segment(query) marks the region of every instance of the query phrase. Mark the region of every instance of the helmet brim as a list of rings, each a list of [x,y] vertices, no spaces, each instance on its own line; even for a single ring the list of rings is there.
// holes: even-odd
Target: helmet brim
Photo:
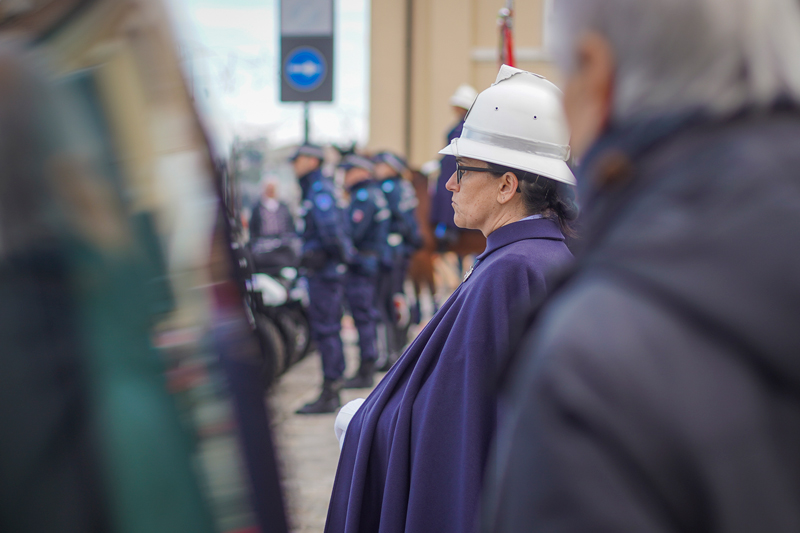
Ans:
[[[574,176],[565,161],[535,154],[521,152],[510,149],[482,143],[469,139],[455,138],[451,144],[438,152],[440,154],[471,158],[541,175],[548,178],[574,186],[577,182]]]

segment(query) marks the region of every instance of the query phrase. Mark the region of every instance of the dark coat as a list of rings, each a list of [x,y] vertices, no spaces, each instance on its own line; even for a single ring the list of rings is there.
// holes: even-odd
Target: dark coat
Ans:
[[[405,257],[409,256],[423,245],[422,236],[419,230],[416,217],[416,211],[418,200],[413,185],[401,176],[397,175],[384,180],[380,184],[386,198],[391,215],[389,233],[395,234],[403,239],[401,243],[393,245],[394,253],[390,256],[394,262],[394,256]]]
[[[380,532],[384,533],[411,532],[461,533],[470,530],[475,520],[483,469],[495,423],[495,404],[489,388],[500,359],[508,350],[519,313],[548,290],[547,273],[570,262],[571,255],[556,224],[546,218],[518,222],[502,227],[489,235],[486,249],[478,258],[473,271],[445,303],[367,399],[349,425],[339,463],[326,526],[328,533]]]
[[[377,183],[373,180],[365,180],[352,187],[350,191],[351,200],[348,212],[349,226],[349,234],[358,254],[351,265],[358,275],[372,276],[377,275],[380,262],[388,249],[387,238],[392,215],[388,207],[386,197]]]
[[[288,234],[292,236],[295,232],[294,221],[288,206],[283,202],[277,202],[277,209],[270,211],[260,199],[253,207],[249,225],[250,241],[254,240],[261,237],[275,237],[279,238]]]
[[[300,211],[303,223],[302,237],[303,243],[302,247],[305,266],[309,266],[313,273],[327,279],[339,279],[347,270],[347,265],[354,260],[355,252],[351,240],[347,233],[347,223],[345,211],[340,204],[335,186],[332,180],[324,176],[320,170],[316,170],[299,179],[302,191],[302,201]]]
[[[485,531],[596,532],[607,531],[800,532],[800,250],[797,246],[800,211],[800,113],[778,109],[770,113],[744,115],[725,122],[656,122],[609,135],[587,156],[584,167],[591,180],[615,181],[589,201],[588,242],[575,270],[543,307],[511,377],[509,417],[501,423],[486,502]]]
[[[452,205],[452,193],[446,189],[446,184],[451,175],[456,171],[456,160],[454,156],[448,155],[442,157],[440,165],[440,172],[432,200],[430,215],[430,221],[434,226],[443,225],[448,228],[454,229],[458,229],[454,222],[454,211]],[[460,120],[447,135],[447,140],[448,144],[454,139],[460,137],[463,128],[464,122]]]

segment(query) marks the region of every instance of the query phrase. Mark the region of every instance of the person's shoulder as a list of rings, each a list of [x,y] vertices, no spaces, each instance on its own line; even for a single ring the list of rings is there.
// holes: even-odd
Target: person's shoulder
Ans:
[[[374,199],[376,193],[371,187],[368,186],[364,187],[360,187],[356,189],[351,192],[351,205],[363,203],[367,203]]]
[[[312,195],[317,194],[324,192],[329,193],[334,193],[336,190],[336,185],[332,179],[324,176],[314,182],[311,187],[311,191]]]
[[[538,313],[534,326],[524,336],[509,378],[510,391],[521,409],[534,408],[527,404],[534,396],[538,404],[545,403],[558,411],[568,411],[583,420],[591,419],[593,423],[607,423],[610,419],[631,421],[628,411],[635,404],[639,409],[665,402],[657,379],[664,379],[653,367],[653,348],[669,342],[660,329],[661,319],[645,299],[618,286],[608,280],[590,275],[574,281],[550,298]],[[663,409],[657,406],[658,412],[651,412],[652,421],[662,419]]]
[[[326,184],[321,180],[316,182],[312,188],[309,199],[315,208],[320,211],[326,212],[332,210],[336,205],[336,196],[334,188]]]
[[[392,178],[388,178],[380,182],[379,188],[384,194],[389,195],[395,192],[398,184],[396,180]]]
[[[503,294],[508,295],[512,292],[520,292],[528,295],[535,287],[546,288],[545,272],[522,251],[512,251],[509,245],[492,253],[485,258],[475,274],[471,287],[476,294],[491,298]]]
[[[704,340],[692,334],[684,320],[659,302],[613,278],[596,272],[588,272],[579,276],[550,300],[537,318],[536,324],[522,348],[523,370],[532,384],[536,382],[562,387],[569,383],[578,383],[615,402],[656,400],[662,402],[672,393],[670,389],[664,390],[664,372],[683,372],[692,367],[700,357],[698,352],[703,350]]]
[[[649,305],[641,296],[630,292],[624,287],[599,274],[585,273],[579,275],[548,302],[537,323],[537,330],[540,334],[537,341],[538,349],[543,352],[574,353],[588,352],[600,347],[604,350],[619,354],[624,352],[620,349],[628,345],[630,340],[629,336],[645,322],[649,314],[644,312]]]
[[[532,395],[575,419],[616,433],[615,438],[636,440],[645,436],[658,441],[662,435],[669,435],[672,444],[687,450],[722,444],[730,434],[751,435],[763,431],[763,418],[757,409],[731,409],[732,397],[741,406],[756,405],[765,400],[763,389],[753,383],[758,380],[743,358],[732,356],[729,345],[720,342],[668,306],[618,279],[596,272],[587,272],[550,300],[539,314],[533,329],[522,343],[511,379],[515,399],[523,402]]]
[[[494,272],[518,272],[523,271],[544,275],[555,270],[562,269],[572,263],[573,257],[563,241],[548,239],[523,239],[507,245],[495,251],[486,258],[487,263]]]
[[[382,189],[378,184],[374,184],[370,186],[371,194],[374,202],[380,207],[385,207],[387,204],[387,196]]]

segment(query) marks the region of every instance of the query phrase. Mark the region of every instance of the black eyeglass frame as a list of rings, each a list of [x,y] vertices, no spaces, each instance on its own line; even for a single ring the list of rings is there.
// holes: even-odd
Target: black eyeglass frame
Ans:
[[[464,166],[456,162],[456,170],[457,182],[459,185],[463,178],[463,174],[467,171],[480,172],[488,173],[497,174],[497,171],[491,168],[487,167],[476,167]]]
[[[456,170],[457,184],[459,184],[463,178],[464,172],[468,171],[489,173],[497,175],[502,174],[507,170],[501,170],[495,169],[488,167],[475,167],[463,166],[456,161]],[[516,190],[517,193],[522,193],[519,185]],[[537,176],[537,182],[538,180],[538,174]]]

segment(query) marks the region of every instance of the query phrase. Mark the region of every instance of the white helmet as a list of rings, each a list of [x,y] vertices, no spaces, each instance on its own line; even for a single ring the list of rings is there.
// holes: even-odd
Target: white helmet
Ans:
[[[453,106],[460,107],[468,110],[473,103],[477,95],[477,91],[471,86],[467,84],[461,84],[450,98],[450,104]]]
[[[541,76],[526,71],[503,65],[494,84],[480,93],[467,114],[461,136],[452,140],[451,144],[438,153],[471,158],[530,172],[575,186],[576,181],[566,162],[570,156],[569,140],[570,136],[562,107],[562,93],[556,86]]]

